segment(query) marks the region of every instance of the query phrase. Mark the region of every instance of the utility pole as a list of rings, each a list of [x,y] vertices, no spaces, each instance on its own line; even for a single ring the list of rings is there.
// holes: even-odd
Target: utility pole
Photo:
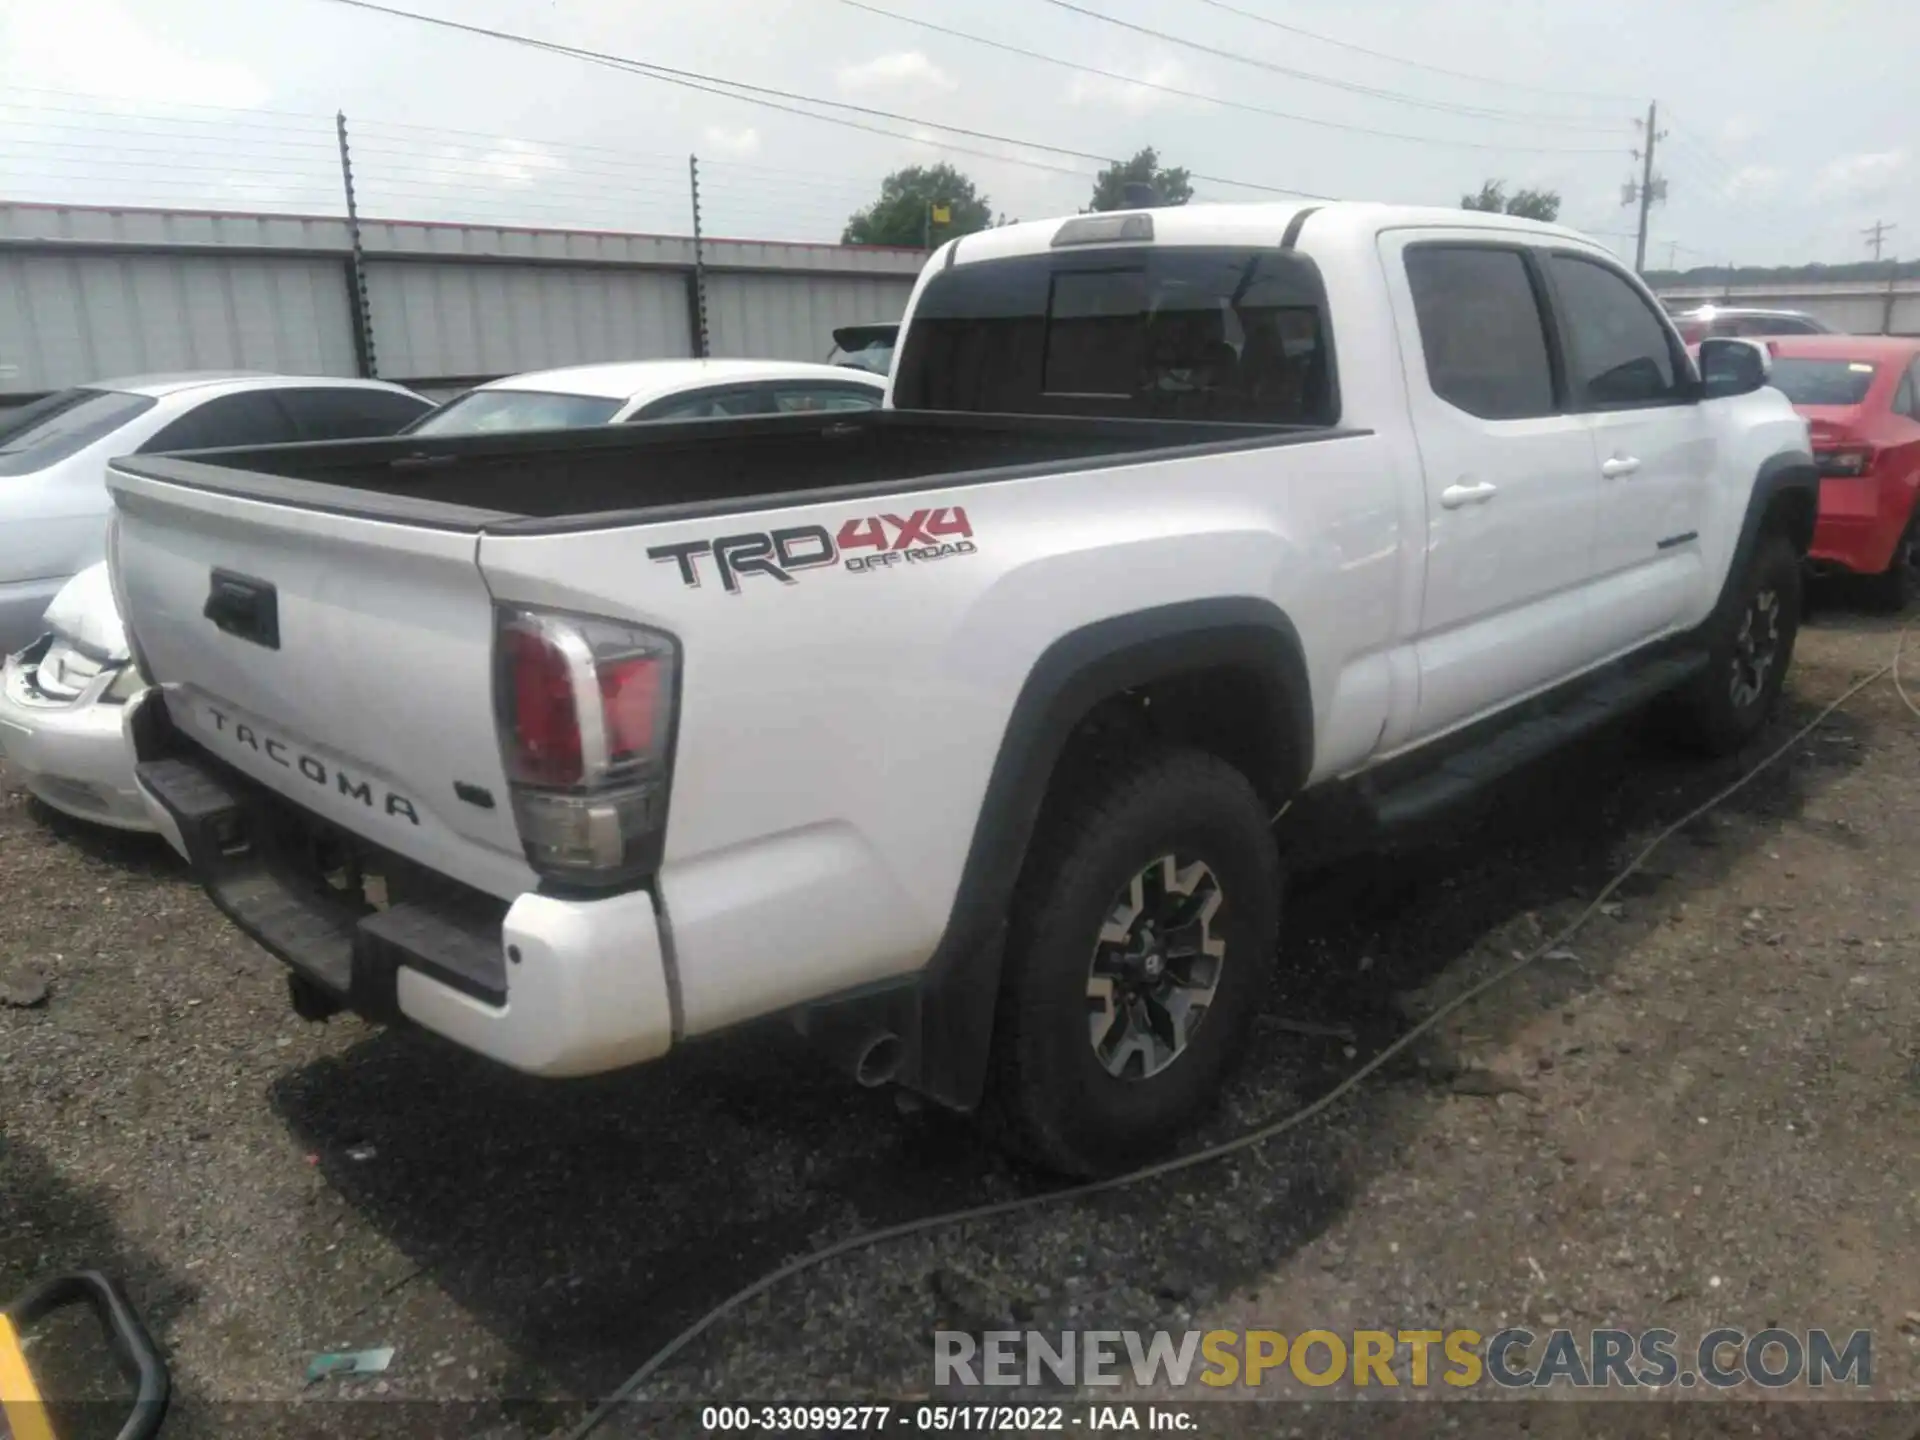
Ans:
[[[1664,178],[1656,180],[1653,169],[1656,144],[1667,135],[1657,129],[1657,102],[1650,102],[1644,126],[1645,142],[1643,147],[1632,151],[1634,157],[1642,161],[1642,174],[1638,183],[1629,182],[1623,189],[1623,204],[1639,203],[1635,265],[1636,273],[1644,272],[1650,208],[1653,201],[1666,199],[1666,182]]]
[[[1896,282],[1898,271],[1897,256],[1888,267],[1881,334],[1890,334],[1896,295]],[[1895,224],[1877,221],[1861,233],[1873,250],[1875,263],[1881,262],[1886,234],[1898,228]]]
[[[1875,263],[1881,261],[1884,241],[1886,234],[1898,228],[1896,224],[1891,224],[1878,221],[1873,225],[1860,232],[1873,249]]]
[[[369,293],[350,154],[347,124],[343,111],[336,111],[338,150],[344,188],[350,245],[350,258],[348,274],[354,335],[361,374],[368,378],[378,378]]]
[[[709,353],[707,299],[697,155],[689,155],[690,194],[693,231],[693,253],[694,263],[691,299],[693,342],[696,357],[705,359]]]
[[[1677,261],[1678,243],[1671,240],[1667,242],[1669,251],[1669,264],[1667,268],[1671,271],[1677,271]]]

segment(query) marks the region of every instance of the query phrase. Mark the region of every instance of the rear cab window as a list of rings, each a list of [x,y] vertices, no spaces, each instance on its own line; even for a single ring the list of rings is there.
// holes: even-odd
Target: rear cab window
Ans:
[[[1272,247],[1083,247],[951,266],[926,282],[907,330],[895,373],[894,402],[899,408],[1023,414],[1046,413],[1330,426],[1339,415],[1337,376],[1324,292],[1317,269],[1305,256]]]

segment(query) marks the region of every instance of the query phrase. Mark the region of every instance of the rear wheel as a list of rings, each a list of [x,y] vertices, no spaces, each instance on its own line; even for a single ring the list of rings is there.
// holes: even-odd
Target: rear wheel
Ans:
[[[1272,969],[1278,929],[1279,863],[1266,808],[1242,774],[1208,753],[1180,750],[1149,752],[1113,762],[1050,801],[1016,894],[994,1044],[991,1115],[1015,1150],[1050,1169],[1081,1176],[1117,1171],[1166,1151],[1200,1119],[1245,1048],[1251,1020]]]
[[[1798,631],[1802,608],[1801,566],[1797,552],[1784,536],[1762,535],[1740,581],[1735,604],[1715,624],[1706,672],[1676,697],[1671,709],[1680,737],[1692,747],[1716,755],[1736,752],[1747,744],[1766,723],[1784,683]]]
[[[1868,577],[1867,586],[1869,597],[1876,608],[1889,613],[1901,613],[1920,596],[1920,509],[1915,514],[1896,546],[1888,569],[1877,576]]]

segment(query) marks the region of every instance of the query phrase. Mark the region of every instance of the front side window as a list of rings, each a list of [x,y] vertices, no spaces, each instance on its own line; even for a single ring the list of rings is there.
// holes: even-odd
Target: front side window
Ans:
[[[52,394],[0,417],[0,476],[26,474],[51,466],[115,431],[156,405],[153,397],[117,391],[76,388]]]
[[[1546,329],[1526,262],[1517,250],[1484,246],[1418,245],[1408,248],[1405,259],[1430,385],[1435,395],[1472,415],[1487,419],[1516,419],[1548,415],[1557,409]]]
[[[1319,275],[1308,259],[1282,249],[1151,248],[1073,250],[951,266],[926,283],[908,327],[895,378],[895,403],[902,408],[1303,424],[1332,424],[1338,409],[1330,334]]]
[[[443,436],[499,433],[526,430],[589,428],[609,423],[624,402],[607,397],[503,389],[470,391],[429,414],[407,432],[412,435]]]
[[[1618,408],[1680,403],[1685,397],[1683,377],[1665,326],[1652,307],[1625,278],[1607,266],[1586,258],[1557,254],[1548,261],[1570,352],[1570,391],[1576,402],[1589,408]]]

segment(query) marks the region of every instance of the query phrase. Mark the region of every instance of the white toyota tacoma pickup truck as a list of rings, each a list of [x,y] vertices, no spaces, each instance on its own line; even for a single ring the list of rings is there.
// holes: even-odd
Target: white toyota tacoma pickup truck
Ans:
[[[228,916],[292,969],[299,1008],[410,1023],[527,1072],[562,1077],[632,1065],[754,1017],[787,1014],[856,1076],[995,1115],[1026,1152],[1066,1172],[1108,1171],[1173,1144],[1243,1048],[1274,963],[1285,865],[1424,821],[1569,738],[1650,701],[1707,750],[1740,748],[1765,721],[1791,657],[1817,486],[1806,430],[1747,342],[1709,339],[1697,371],[1661,306],[1608,252],[1569,230],[1489,214],[1334,204],[1170,209],[1019,224],[947,243],[917,281],[884,410],[627,428],[279,446],[115,461],[112,574],[138,659],[157,686],[126,720],[151,811]]]

